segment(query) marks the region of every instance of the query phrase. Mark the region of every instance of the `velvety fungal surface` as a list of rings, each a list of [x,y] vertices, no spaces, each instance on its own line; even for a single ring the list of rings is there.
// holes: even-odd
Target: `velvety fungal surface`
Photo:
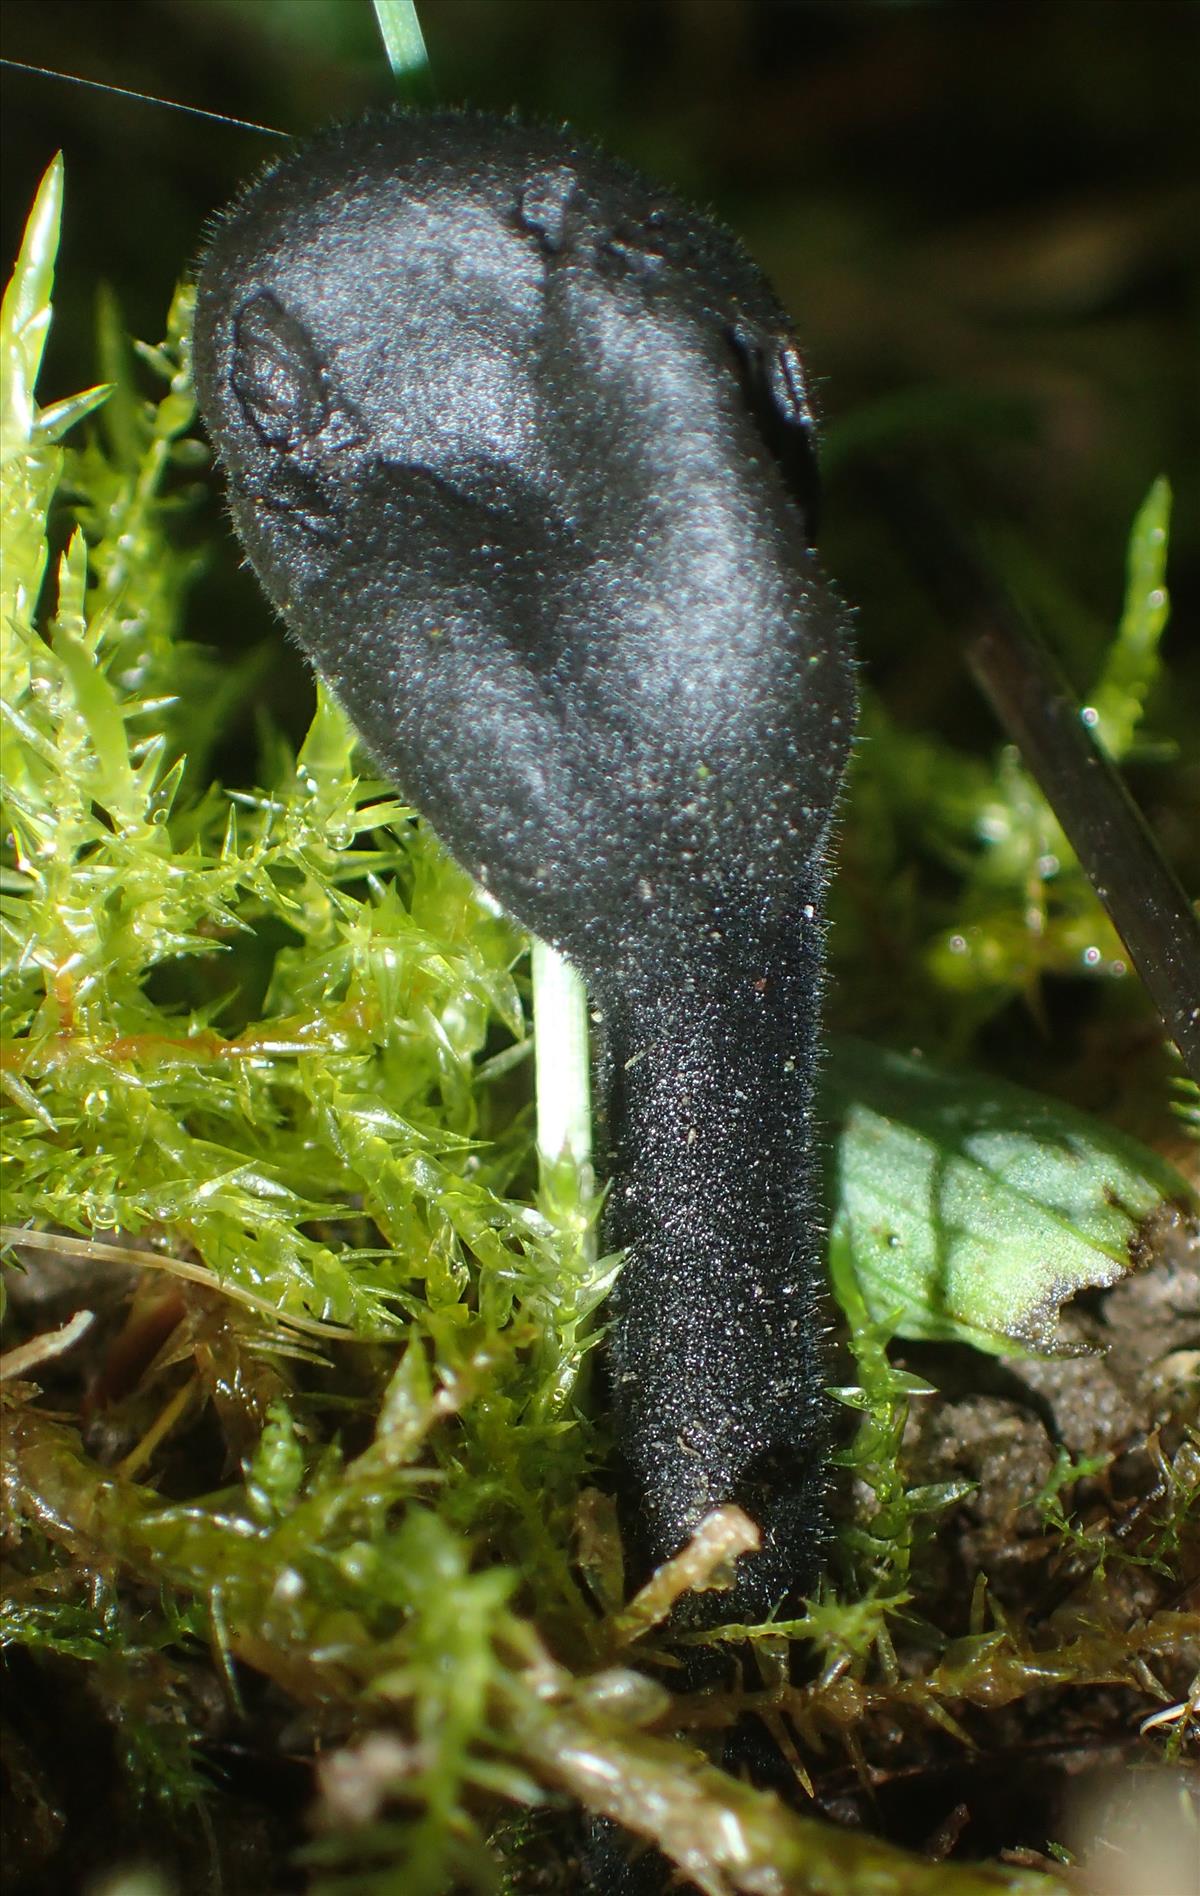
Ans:
[[[854,694],[844,617],[811,553],[815,474],[806,381],[787,318],[761,274],[727,234],[627,168],[565,134],[474,114],[375,115],[296,149],[235,204],[213,238],[200,283],[195,350],[202,407],[226,468],[235,523],[263,585],[389,775],[432,822],[455,856],[522,923],[564,952],[586,976],[599,1023],[612,1181],[608,1234],[629,1252],[617,1291],[608,1366],[618,1442],[635,1499],[630,1526],[646,1562],[674,1553],[713,1507],[736,1500],[763,1529],[763,1551],[741,1561],[735,1595],[706,1596],[719,1618],[761,1616],[813,1579],[822,1538],[825,1435],[820,1300],[822,1240],[811,1121],[830,828],[851,736]]]

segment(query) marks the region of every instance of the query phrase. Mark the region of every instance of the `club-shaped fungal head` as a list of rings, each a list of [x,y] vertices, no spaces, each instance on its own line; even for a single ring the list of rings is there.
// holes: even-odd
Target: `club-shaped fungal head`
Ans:
[[[679,974],[700,938],[736,907],[774,909],[821,856],[850,737],[852,687],[841,615],[810,552],[815,483],[811,418],[802,367],[783,312],[763,278],[726,232],[569,134],[465,113],[373,116],[299,147],[252,187],[221,221],[203,263],[195,332],[201,406],[227,473],[235,524],[263,585],[387,772],[432,821],[453,854],[520,919],[589,971],[626,965]]]

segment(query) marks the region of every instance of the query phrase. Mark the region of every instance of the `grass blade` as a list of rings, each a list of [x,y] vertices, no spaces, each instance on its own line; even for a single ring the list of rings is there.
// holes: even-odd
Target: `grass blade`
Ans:
[[[428,83],[429,71],[428,56],[414,0],[373,0],[375,14],[391,70],[399,86],[406,91]]]

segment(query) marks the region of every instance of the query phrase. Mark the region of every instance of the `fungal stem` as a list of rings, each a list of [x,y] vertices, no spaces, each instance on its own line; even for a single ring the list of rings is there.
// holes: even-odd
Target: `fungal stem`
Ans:
[[[735,1502],[762,1530],[763,1551],[740,1568],[733,1593],[688,1609],[701,1617],[766,1618],[785,1596],[812,1584],[822,1544],[826,1419],[821,1341],[822,1211],[813,1101],[824,933],[816,885],[791,914],[755,915],[753,899],[734,906],[720,941],[686,943],[687,965],[648,976],[631,967],[597,987],[605,1055],[605,1121],[617,1143],[608,1170],[615,1181],[606,1219],[607,1238],[627,1251],[614,1292],[609,1360],[616,1431],[638,1498],[634,1537],[651,1564],[677,1553],[713,1509]]]

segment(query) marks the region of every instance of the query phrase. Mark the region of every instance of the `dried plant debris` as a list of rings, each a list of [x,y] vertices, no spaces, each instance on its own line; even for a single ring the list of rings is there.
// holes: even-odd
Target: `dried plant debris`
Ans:
[[[299,753],[269,731],[251,779],[221,790],[203,763],[231,699],[251,687],[179,635],[195,564],[181,531],[204,467],[192,429],[186,292],[175,299],[164,345],[131,356],[104,314],[105,388],[41,409],[33,393],[49,312],[63,174],[53,166],[39,196],[4,312],[3,888],[6,1285],[3,1372],[5,1862],[13,1892],[80,1887],[135,1864],[167,1890],[571,1890],[580,1887],[580,1814],[612,1819],[702,1892],[891,1891],[938,1896],[1080,1888],[1076,1789],[1108,1801],[1114,1852],[1130,1849],[1117,1767],[1139,1766],[1185,1841],[1176,1773],[1194,1756],[1200,1659],[1200,1315],[1190,1189],[1163,1161],[1090,1120],[974,1079],[843,1042],[828,1064],[834,1278],[844,1317],[837,1376],[845,1420],[827,1580],[795,1620],[701,1632],[707,1687],[663,1619],[683,1588],[721,1585],[756,1526],[735,1512],[712,1523],[629,1604],[591,1358],[618,1260],[594,1257],[595,1206],[571,1177],[536,1181],[528,1103],[525,944],[363,767],[341,713],[323,698]],[[934,1053],[963,1054],[975,1021],[1028,978],[1012,916],[1051,821],[1006,765],[996,780],[940,759],[924,820],[964,834],[1009,812],[989,894],[976,852],[957,856],[981,934],[1012,955],[930,956],[938,915],[914,906],[907,938],[919,1011],[950,966]],[[777,1794],[720,1768],[726,1735],[756,1718],[786,1763]],[[870,852],[878,786],[899,763],[879,736],[849,817],[851,881]],[[1043,964],[1103,924],[1068,874],[1069,903],[1044,912],[1036,939]],[[877,996],[848,925],[843,976],[847,1018],[869,1019]],[[1110,666],[1106,715],[1130,723],[1117,701],[1126,663]]]

